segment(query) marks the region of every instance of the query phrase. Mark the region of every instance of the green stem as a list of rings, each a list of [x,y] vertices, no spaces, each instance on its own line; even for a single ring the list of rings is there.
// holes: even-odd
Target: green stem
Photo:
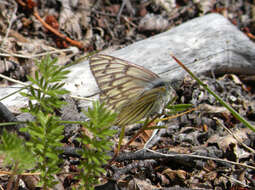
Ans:
[[[251,129],[251,130],[255,132],[255,127],[253,126],[244,118],[230,106],[229,107],[228,103],[223,100],[216,94],[205,84],[194,74],[183,64],[178,60],[175,56],[171,55],[174,60],[187,72],[191,75],[191,77],[195,79],[199,84],[211,94],[225,107],[240,121],[246,126]]]

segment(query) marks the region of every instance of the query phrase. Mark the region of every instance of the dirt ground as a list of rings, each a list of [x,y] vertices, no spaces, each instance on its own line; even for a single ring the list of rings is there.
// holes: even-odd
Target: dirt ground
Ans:
[[[122,0],[83,0],[67,1],[47,0],[43,1],[29,0],[5,0],[0,2],[0,73],[18,80],[26,81],[26,75],[33,75],[35,67],[34,58],[39,58],[48,53],[58,58],[59,64],[66,65],[76,60],[81,56],[87,55],[92,52],[104,50],[111,51],[119,49],[137,41],[142,40],[170,29],[191,19],[210,13],[219,13],[228,19],[251,39],[255,40],[255,29],[254,25],[255,15],[255,2],[250,0],[214,0],[210,1],[204,0]],[[254,148],[254,134],[246,128],[225,110],[221,106],[217,101],[194,82],[186,80],[177,92],[179,98],[176,103],[191,103],[214,112],[209,114],[196,111],[177,118],[166,124],[168,128],[161,132],[160,139],[151,149],[157,152],[134,152],[143,146],[148,137],[141,136],[122,154],[118,157],[107,172],[107,176],[102,176],[101,185],[97,189],[216,189],[253,189],[255,185],[254,169],[235,164],[238,163],[254,166],[254,154],[236,141],[234,137],[216,123],[215,117],[236,135],[240,137],[242,143]],[[255,113],[254,79],[243,81],[236,76],[226,75],[218,78],[210,78],[204,77],[203,80],[218,93],[245,118],[254,123]],[[177,153],[186,154],[191,153],[195,155],[212,157],[234,162],[234,163],[198,158],[192,158],[178,155],[174,158],[165,155]],[[72,184],[77,183],[71,174],[62,176],[62,189],[71,189]],[[12,83],[5,80],[0,80],[0,86],[4,87]],[[6,178],[0,178],[0,186],[5,187]],[[135,132],[131,130],[126,138],[130,138]],[[69,161],[67,167],[76,168]]]

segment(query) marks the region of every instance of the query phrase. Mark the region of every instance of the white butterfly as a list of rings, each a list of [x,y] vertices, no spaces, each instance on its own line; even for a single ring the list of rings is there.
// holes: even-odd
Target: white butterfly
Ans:
[[[170,82],[167,82],[162,79],[156,74],[145,68],[111,56],[99,54],[96,54],[90,58],[90,68],[100,89],[100,101],[104,102],[108,108],[118,113],[116,125],[121,126],[132,124],[144,118],[151,116],[156,113],[161,113],[164,107],[175,95],[175,90],[171,87]]]

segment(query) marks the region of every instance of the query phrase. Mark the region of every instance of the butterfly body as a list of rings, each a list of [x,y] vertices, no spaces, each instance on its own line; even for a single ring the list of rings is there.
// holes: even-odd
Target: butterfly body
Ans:
[[[105,103],[108,108],[118,113],[116,124],[120,126],[123,126],[134,123],[153,114],[162,112],[163,108],[175,94],[175,92],[169,82],[163,80],[156,74],[143,67],[128,62],[108,55],[97,54],[90,58],[90,68],[100,89],[100,100]]]

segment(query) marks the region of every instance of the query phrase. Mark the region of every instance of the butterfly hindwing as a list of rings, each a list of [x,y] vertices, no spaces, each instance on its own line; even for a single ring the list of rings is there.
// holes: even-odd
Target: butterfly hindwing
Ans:
[[[146,91],[141,95],[131,100],[124,105],[123,106],[120,113],[119,112],[117,123],[120,125],[124,125],[138,121],[150,115],[147,115],[153,113],[153,110],[158,110],[158,108],[162,105],[159,105],[161,101],[158,101],[159,97],[159,93],[160,94],[164,93],[166,89],[163,87],[158,87],[160,88],[156,88]]]

